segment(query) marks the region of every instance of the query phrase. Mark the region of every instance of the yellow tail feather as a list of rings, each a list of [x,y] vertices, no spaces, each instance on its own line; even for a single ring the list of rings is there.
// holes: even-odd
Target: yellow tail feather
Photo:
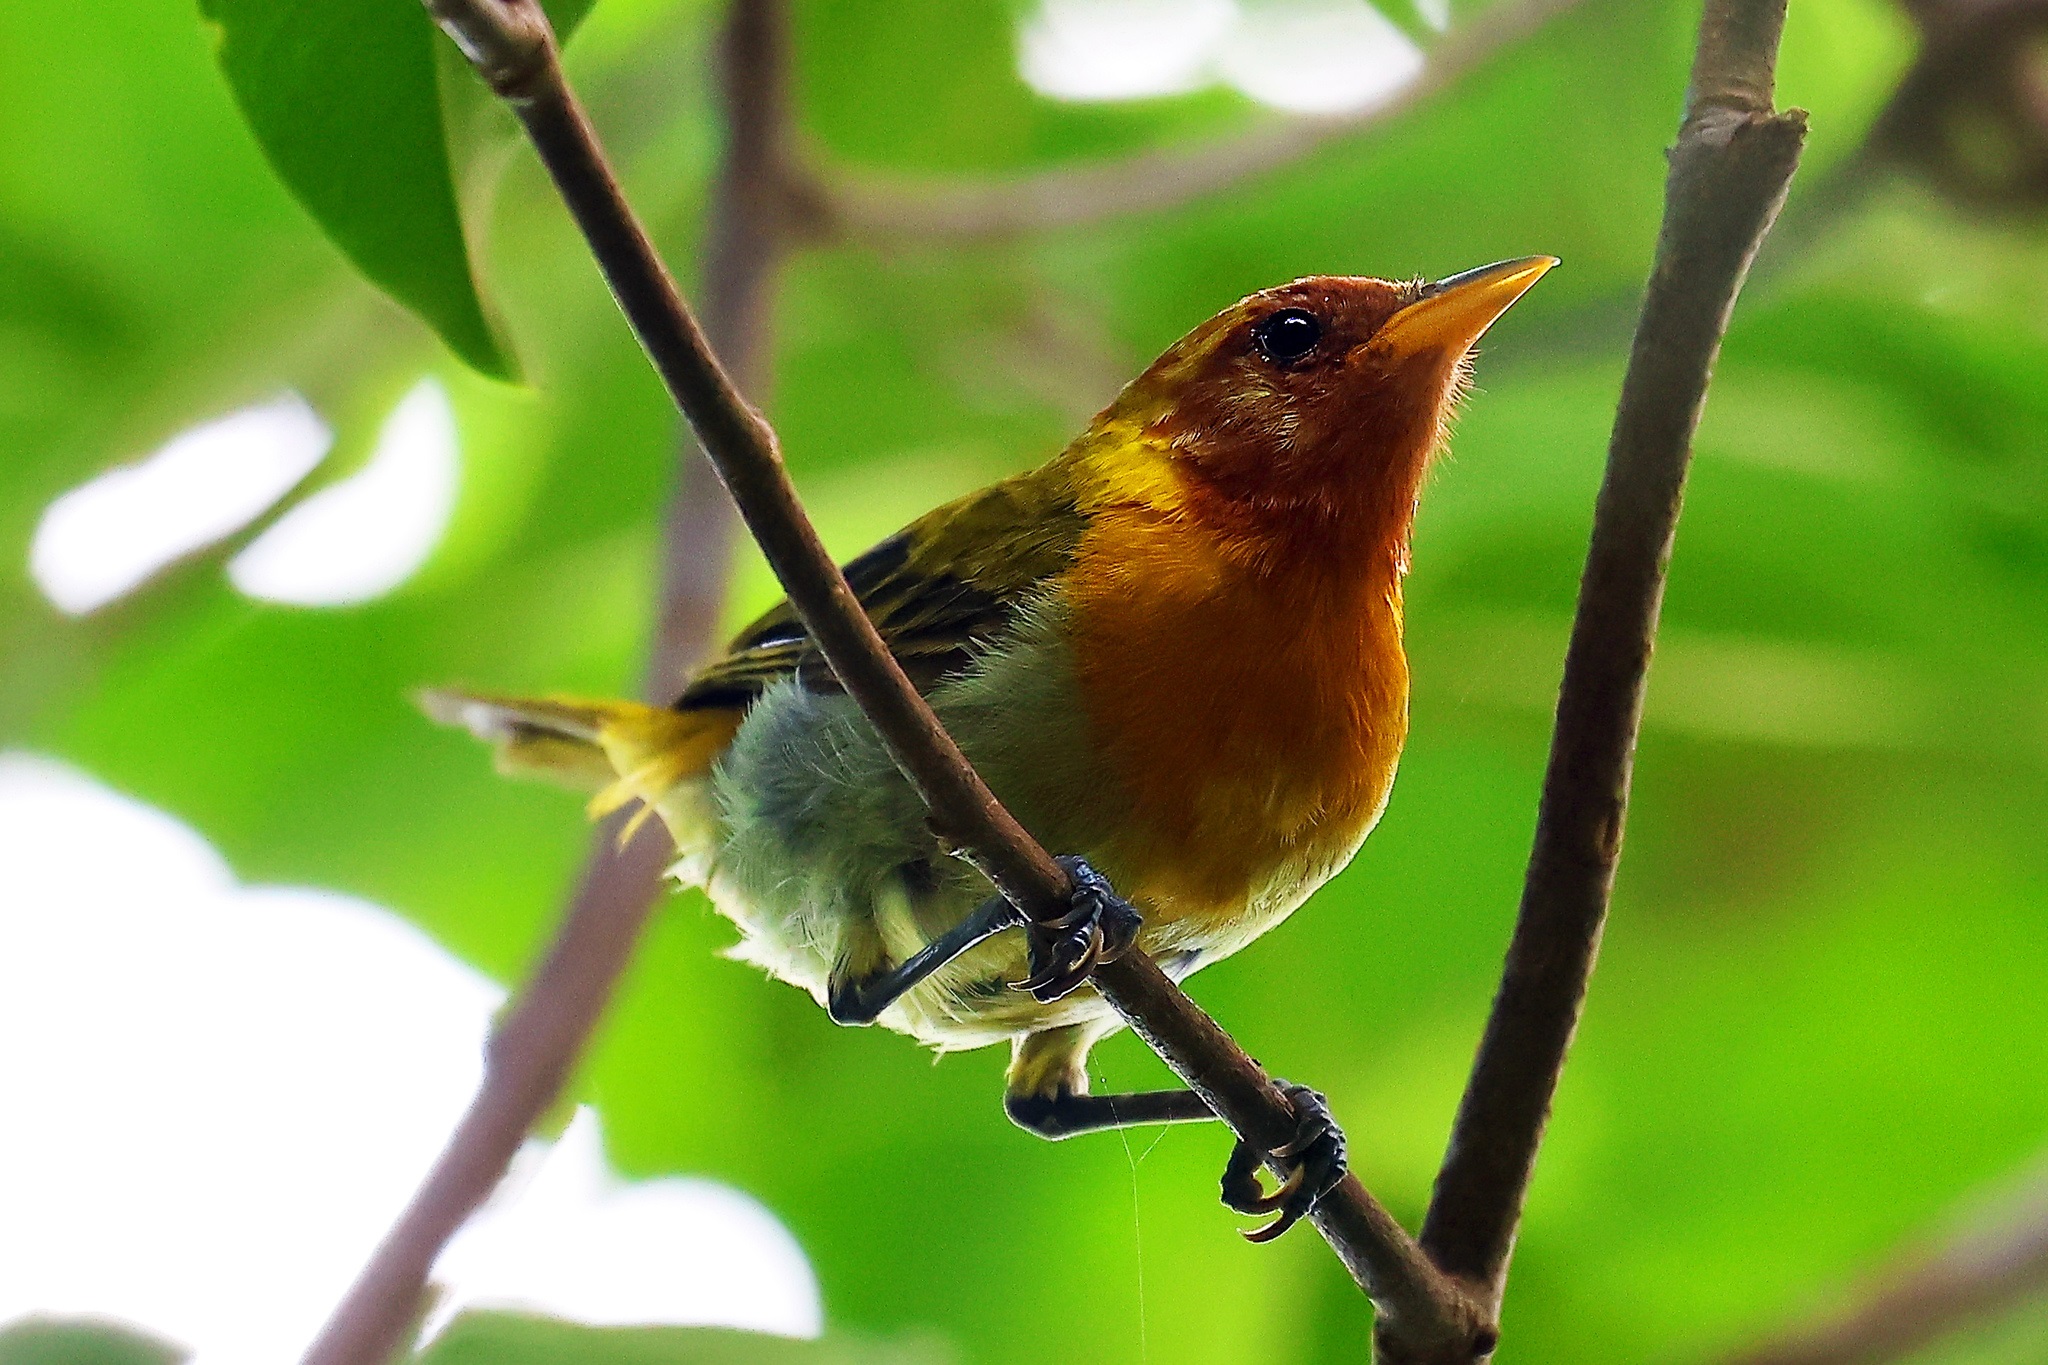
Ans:
[[[495,748],[501,771],[544,776],[592,794],[588,809],[595,819],[638,800],[645,806],[628,827],[628,835],[650,812],[661,811],[673,828],[678,822],[662,801],[680,785],[706,774],[737,728],[740,715],[726,711],[679,712],[638,702],[564,697],[523,698],[451,689],[432,689],[419,694],[421,708],[434,720],[466,729]]]

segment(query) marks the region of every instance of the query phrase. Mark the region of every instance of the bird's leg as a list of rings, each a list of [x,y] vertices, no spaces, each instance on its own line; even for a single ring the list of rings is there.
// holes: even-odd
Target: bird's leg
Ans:
[[[1248,1240],[1262,1243],[1275,1239],[1311,1210],[1348,1172],[1345,1140],[1323,1096],[1307,1087],[1276,1081],[1295,1107],[1296,1136],[1269,1153],[1240,1139],[1232,1150],[1221,1181],[1223,1203],[1239,1212],[1256,1215],[1279,1214],[1272,1222],[1244,1234]],[[1006,1112],[1017,1125],[1050,1141],[1108,1128],[1201,1121],[1217,1117],[1192,1090],[1149,1091],[1097,1096],[1063,1089],[1053,1094],[1010,1094],[1005,1101]],[[1271,1195],[1262,1192],[1256,1174],[1269,1156],[1291,1163],[1292,1171]]]
[[[995,934],[1027,922],[1023,914],[1000,893],[986,900],[961,922],[900,965],[862,980],[836,973],[828,984],[827,1011],[836,1023],[856,1026],[870,1024],[890,1005],[936,971]]]
[[[1013,1122],[1033,1134],[1051,1141],[1108,1128],[1213,1120],[1216,1116],[1195,1091],[1183,1089],[1100,1095],[1088,1094],[1087,1056],[1093,1045],[1118,1027],[1113,1019],[1097,1018],[1020,1035],[1013,1041],[1013,1054],[1005,1082],[1005,1110]]]
[[[1348,1168],[1345,1136],[1330,1112],[1326,1098],[1311,1088],[1276,1079],[1275,1083],[1293,1104],[1296,1134],[1284,1145],[1267,1152],[1240,1139],[1234,1147],[1222,1178],[1222,1201],[1231,1208],[1246,1214],[1278,1213],[1276,1220],[1244,1234],[1249,1241],[1264,1243],[1278,1237],[1302,1217],[1311,1212],[1322,1197],[1343,1180]],[[1268,1158],[1278,1158],[1292,1167],[1280,1186],[1269,1195],[1261,1191],[1257,1173]]]
[[[1136,910],[1115,893],[1108,881],[1077,856],[1058,859],[1074,882],[1068,910],[1055,920],[1032,922],[1000,893],[987,899],[963,921],[898,966],[865,978],[836,972],[828,984],[827,1009],[834,1022],[857,1026],[872,1023],[887,1007],[939,969],[995,934],[1019,925],[1027,928],[1031,974],[1014,988],[1030,992],[1040,1003],[1053,1003],[1079,988],[1099,963],[1115,960],[1134,945],[1142,921]]]
[[[1014,988],[1031,994],[1038,1002],[1051,1005],[1083,985],[1098,964],[1115,960],[1134,946],[1143,921],[1137,911],[1114,891],[1108,880],[1077,856],[1056,859],[1069,874],[1073,885],[1067,912],[1052,920],[1026,922],[1031,974]]]
[[[1194,1090],[1162,1090],[1103,1095],[1087,1095],[1064,1090],[1050,1095],[1011,1094],[1005,1098],[1005,1113],[1020,1127],[1047,1140],[1058,1140],[1084,1133],[1113,1128],[1216,1120],[1216,1115]]]

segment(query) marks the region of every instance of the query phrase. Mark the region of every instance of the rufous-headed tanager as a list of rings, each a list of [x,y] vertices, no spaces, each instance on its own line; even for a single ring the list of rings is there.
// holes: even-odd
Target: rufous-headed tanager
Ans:
[[[680,855],[674,876],[701,888],[742,933],[734,954],[809,992],[842,1023],[880,1022],[941,1050],[1011,1042],[1005,1108],[1019,1125],[1049,1138],[1123,1124],[1212,1118],[1192,1091],[1091,1097],[1085,1058],[1120,1022],[1084,977],[1094,956],[1132,941],[1177,979],[1230,955],[1278,924],[1352,857],[1386,805],[1408,723],[1402,587],[1419,488],[1468,380],[1470,346],[1556,262],[1541,255],[1490,266],[1435,283],[1315,276],[1247,297],[1180,339],[1049,463],[940,507],[847,565],[847,578],[892,650],[999,798],[1076,873],[1082,934],[1003,933],[1022,919],[932,833],[925,810],[786,602],[750,626],[669,705],[432,692],[428,709],[494,743],[507,770],[543,771],[599,791],[598,810],[637,800],[664,820]],[[1315,1092],[1290,1086],[1302,1126],[1281,1191],[1262,1196],[1253,1177],[1263,1154],[1238,1145],[1225,1176],[1225,1202],[1294,1222],[1343,1174],[1342,1138]]]

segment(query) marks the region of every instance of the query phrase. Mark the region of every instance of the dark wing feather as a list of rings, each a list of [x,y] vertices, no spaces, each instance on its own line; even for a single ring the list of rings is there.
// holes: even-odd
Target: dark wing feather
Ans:
[[[1070,498],[1042,472],[1003,482],[938,509],[844,566],[848,581],[892,651],[921,692],[968,666],[977,650],[999,638],[1034,591],[1065,571],[1073,562],[1086,523]],[[838,691],[832,671],[786,599],[743,631],[722,657],[699,673],[674,705],[681,710],[744,708],[775,682],[794,676],[812,691]]]

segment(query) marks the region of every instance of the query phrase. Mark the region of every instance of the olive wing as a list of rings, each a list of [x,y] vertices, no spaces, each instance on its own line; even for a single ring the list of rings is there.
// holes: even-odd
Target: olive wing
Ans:
[[[1086,524],[1073,499],[1039,473],[1002,482],[935,510],[844,566],[848,581],[888,646],[922,693],[968,667],[977,653],[1000,638],[1032,595],[1072,566]],[[840,683],[786,598],[739,634],[723,656],[699,672],[674,705],[678,710],[743,709],[772,685],[791,676],[811,691],[838,691]]]

